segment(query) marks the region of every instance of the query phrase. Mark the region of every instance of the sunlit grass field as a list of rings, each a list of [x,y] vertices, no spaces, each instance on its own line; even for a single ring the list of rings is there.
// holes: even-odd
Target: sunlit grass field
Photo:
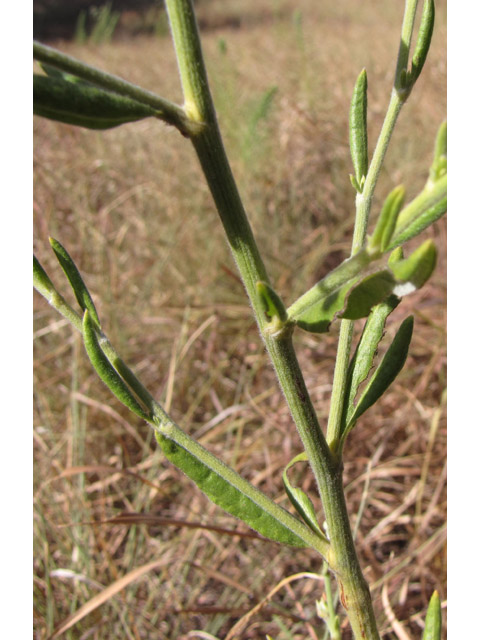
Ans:
[[[246,527],[220,511],[161,456],[149,427],[112,398],[90,367],[79,335],[35,294],[34,347],[34,638],[45,639],[84,604],[77,622],[61,636],[70,640],[222,638],[245,615],[241,640],[325,638],[322,622],[316,615],[315,602],[323,593],[322,581],[295,574],[322,571],[318,556],[250,537]],[[99,133],[34,118],[34,248],[57,287],[69,297],[69,289],[48,245],[50,235],[64,244],[83,273],[111,342],[179,425],[283,505],[288,505],[281,478],[284,467],[302,448],[264,350],[191,144],[173,129],[150,120]],[[197,4],[207,65],[226,148],[260,247],[276,288],[289,304],[349,254],[355,197],[349,180],[348,107],[356,76],[366,66],[369,84],[369,132],[371,153],[390,95],[404,2],[285,0],[213,0]],[[362,564],[371,587],[383,639],[420,639],[427,602],[434,587],[446,603],[446,311],[446,225],[444,219],[427,232],[439,249],[438,269],[425,289],[405,299],[391,317],[390,332],[411,312],[417,324],[407,364],[391,390],[360,422],[348,440],[345,458],[346,493]],[[412,199],[427,178],[436,131],[446,116],[446,1],[438,0],[436,30],[426,67],[400,117],[373,206],[375,216],[390,189],[402,182]],[[101,46],[55,43],[60,49],[176,101],[182,101],[172,44],[167,36],[114,41]],[[296,332],[299,358],[322,425],[327,419],[338,328],[324,336]],[[313,476],[305,470],[295,481],[312,496],[316,496]],[[216,526],[228,532],[219,533],[197,525]],[[345,621],[343,639],[351,638]]]

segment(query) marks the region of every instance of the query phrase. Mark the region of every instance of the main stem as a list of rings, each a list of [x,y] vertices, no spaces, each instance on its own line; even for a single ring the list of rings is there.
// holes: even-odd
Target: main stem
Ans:
[[[190,0],[165,0],[175,46],[185,100],[184,109],[190,119],[204,125],[191,139],[208,183],[248,296],[253,307],[258,325],[292,415],[301,437],[319,488],[331,543],[331,549],[326,560],[337,575],[341,590],[342,602],[347,611],[355,638],[379,640],[369,589],[361,570],[355,550],[343,490],[341,462],[332,455],[318,422],[292,343],[292,327],[286,326],[276,337],[265,331],[268,321],[256,292],[256,282],[261,281],[269,282],[267,271],[260,255],[225,153],[210,92],[194,13]]]

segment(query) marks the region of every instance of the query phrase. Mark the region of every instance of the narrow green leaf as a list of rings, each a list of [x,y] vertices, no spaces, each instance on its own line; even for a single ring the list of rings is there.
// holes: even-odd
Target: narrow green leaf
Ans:
[[[34,254],[33,257],[33,277],[34,287],[48,300],[51,295],[56,292],[54,285],[38,260]]]
[[[431,183],[401,211],[398,217],[394,233],[390,242],[386,250],[390,250],[401,245],[416,236],[442,216],[447,211],[447,175],[443,174],[435,183]]]
[[[344,414],[346,417],[345,425],[348,423],[355,409],[354,402],[360,386],[367,378],[373,366],[374,359],[377,353],[378,346],[384,335],[385,325],[387,318],[398,305],[400,301],[397,297],[392,295],[384,302],[374,307],[368,317],[354,355],[350,364],[347,379],[347,386],[348,392],[345,397],[345,403]],[[343,440],[348,433],[342,433]]]
[[[84,314],[83,323],[83,334],[85,347],[89,358],[93,366],[100,378],[117,398],[126,406],[138,416],[147,421],[151,419],[140,405],[129,388],[113,366],[101,348],[96,326],[87,309]]]
[[[433,162],[429,174],[429,181],[426,186],[431,185],[438,181],[447,171],[447,124],[445,120],[440,126],[436,137]]]
[[[437,251],[434,243],[430,238],[420,246],[407,258],[389,262],[389,266],[396,280],[411,285],[412,290],[421,288],[430,277],[433,272],[436,265],[437,257]],[[401,296],[400,290],[404,289],[402,283],[399,288],[399,294],[395,288],[397,295]]]
[[[355,85],[351,102],[349,124],[350,150],[355,173],[357,187],[362,188],[362,180],[367,175],[368,167],[368,145],[367,122],[367,74],[364,68],[359,75]]]
[[[294,522],[294,528],[305,527],[306,531],[310,531],[305,525],[275,503],[220,460],[189,437],[173,424],[166,427],[159,424],[156,430],[156,439],[168,460],[182,471],[217,505],[230,514],[240,519],[257,532],[269,539],[296,547],[308,547],[308,543],[292,531],[284,522]]]
[[[107,129],[155,115],[157,113],[153,108],[129,98],[96,87],[82,82],[72,82],[63,78],[33,74],[33,110],[34,114],[65,123],[93,129]]]
[[[318,523],[314,507],[310,499],[302,489],[292,486],[288,478],[288,471],[292,466],[298,462],[308,462],[308,458],[305,452],[303,452],[291,460],[284,470],[282,477],[287,494],[291,502],[299,514],[308,526],[316,533],[326,540],[325,536]]]
[[[394,231],[397,219],[405,197],[405,189],[401,184],[392,190],[385,200],[377,223],[369,243],[369,250],[372,251],[378,250],[383,253],[388,245]]]
[[[287,313],[284,305],[281,299],[271,286],[267,283],[262,281],[256,283],[257,292],[265,312],[266,317],[269,322],[275,319],[285,322],[287,319]]]
[[[435,14],[435,9],[434,0],[425,0],[423,6],[422,14],[417,41],[414,53],[413,52],[411,73],[413,82],[415,82],[419,76],[426,60],[431,41],[434,26]]]
[[[423,631],[422,640],[441,640],[442,619],[441,612],[441,605],[438,592],[435,590],[431,597],[426,615],[424,633]]]
[[[82,331],[82,318],[72,308],[58,292],[47,274],[34,254],[33,259],[33,284],[35,289],[46,299],[48,303],[67,319],[77,330]]]
[[[363,278],[351,291],[348,296],[345,310],[340,314],[342,318],[350,319],[352,320],[367,317],[373,307],[386,299],[392,292],[396,284],[395,280],[392,275],[388,270],[383,270]]]
[[[71,285],[82,311],[88,310],[91,317],[100,328],[100,323],[95,306],[88,290],[73,260],[66,250],[57,240],[50,238],[50,243],[57,258]]]
[[[404,320],[382,360],[380,364],[373,374],[361,396],[347,424],[346,431],[349,432],[358,418],[380,398],[394,380],[405,364],[412,335],[414,321],[412,315]]]

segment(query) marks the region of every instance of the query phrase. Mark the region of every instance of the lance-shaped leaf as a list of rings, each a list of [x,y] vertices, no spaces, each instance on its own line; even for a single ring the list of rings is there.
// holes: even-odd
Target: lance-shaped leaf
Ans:
[[[435,9],[434,0],[425,0],[424,2],[422,14],[416,46],[412,58],[412,66],[411,70],[412,84],[414,83],[419,76],[426,60],[431,41],[434,26],[435,14]]]
[[[384,253],[390,241],[395,228],[396,222],[405,197],[405,189],[401,184],[393,189],[387,197],[383,205],[380,215],[373,233],[369,241],[369,250],[373,252],[378,251]]]
[[[128,122],[132,122],[156,115],[155,109],[130,98],[83,83],[71,82],[63,78],[33,74],[33,110],[34,114],[65,123],[100,130],[112,128]]]
[[[405,295],[402,291],[410,292],[417,289],[421,288],[430,277],[433,272],[436,265],[437,257],[437,251],[433,241],[429,239],[420,246],[406,259],[395,259],[389,261],[389,266],[396,280],[402,283],[394,290],[396,294],[400,296]],[[409,285],[407,288],[403,285]]]
[[[386,250],[390,250],[401,245],[416,236],[442,216],[447,211],[447,175],[443,174],[433,185],[430,185],[426,188],[412,201],[401,211],[397,219],[394,233]]]
[[[412,315],[404,320],[382,360],[370,379],[348,421],[345,432],[342,436],[343,438],[353,427],[358,418],[380,398],[394,380],[405,364],[412,335],[414,321]]]
[[[50,243],[57,258],[71,285],[82,311],[88,310],[91,317],[100,328],[100,323],[96,309],[90,294],[73,260],[66,250],[57,240],[50,238]]]
[[[349,134],[351,155],[354,168],[354,179],[352,183],[357,190],[361,192],[363,188],[363,183],[368,170],[368,145],[367,122],[367,76],[366,71],[364,68],[359,75],[356,82],[351,102],[349,118]]]
[[[292,486],[288,477],[288,471],[292,466],[298,462],[308,462],[308,458],[305,451],[292,459],[286,467],[282,476],[284,485],[288,496],[291,502],[299,514],[308,526],[317,534],[321,537],[326,540],[325,534],[322,531],[318,523],[314,507],[310,499],[302,489]]]
[[[83,334],[84,342],[87,354],[93,366],[100,378],[117,398],[126,406],[137,415],[147,421],[152,420],[141,406],[131,391],[105,354],[101,348],[99,339],[97,335],[97,326],[91,318],[88,310],[85,310],[83,321]]]
[[[153,418],[156,425],[156,438],[166,457],[170,461],[182,471],[216,504],[230,514],[240,519],[257,532],[271,540],[297,547],[311,546],[320,550],[324,553],[328,543],[322,540],[309,529],[306,525],[276,503],[186,434],[164,414]]]
[[[266,318],[269,322],[277,318],[281,322],[285,322],[287,319],[287,313],[282,300],[271,286],[268,283],[261,281],[256,282],[257,293],[262,304]]]
[[[360,386],[367,378],[373,366],[374,359],[377,353],[378,346],[384,335],[384,331],[386,320],[390,314],[398,305],[400,301],[396,296],[390,296],[386,301],[374,307],[368,317],[354,355],[350,364],[347,379],[347,392],[345,396],[344,419],[344,426],[348,423],[355,409],[354,402]],[[349,433],[342,433],[343,440]]]
[[[441,605],[438,592],[435,590],[431,597],[426,615],[424,633],[423,631],[422,640],[441,640],[442,617],[441,616]]]

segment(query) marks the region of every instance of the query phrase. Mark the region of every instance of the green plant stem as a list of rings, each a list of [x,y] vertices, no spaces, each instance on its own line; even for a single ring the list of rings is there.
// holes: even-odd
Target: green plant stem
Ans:
[[[287,326],[274,337],[265,332],[267,321],[256,292],[256,282],[269,280],[244,209],[225,153],[210,94],[195,17],[190,0],[166,0],[167,7],[185,98],[185,107],[190,119],[199,119],[205,126],[192,140],[228,238],[231,249],[255,313],[256,318],[288,405],[301,437],[318,485],[328,526],[331,548],[326,559],[338,577],[342,592],[342,601],[347,610],[355,637],[377,640],[378,636],[369,589],[363,577],[354,547],[343,490],[341,468],[332,457],[320,427],[298,363],[292,342],[292,327]]]
[[[187,137],[198,130],[198,124],[190,120],[182,107],[136,85],[128,82],[112,74],[104,72],[79,61],[50,47],[34,41],[33,46],[33,58],[39,62],[47,64],[92,83],[97,86],[134,99],[153,108],[158,111],[158,118],[176,127],[181,133]]]
[[[373,197],[378,178],[401,108],[406,98],[397,89],[399,72],[400,68],[406,68],[411,43],[417,0],[406,0],[403,24],[394,83],[390,101],[369,168],[362,192],[356,195],[356,215],[352,245],[351,256],[364,248]],[[340,327],[338,348],[331,399],[331,405],[327,430],[327,442],[335,453],[341,437],[342,420],[346,389],[345,383],[350,359],[354,322],[350,320],[342,320]]]

